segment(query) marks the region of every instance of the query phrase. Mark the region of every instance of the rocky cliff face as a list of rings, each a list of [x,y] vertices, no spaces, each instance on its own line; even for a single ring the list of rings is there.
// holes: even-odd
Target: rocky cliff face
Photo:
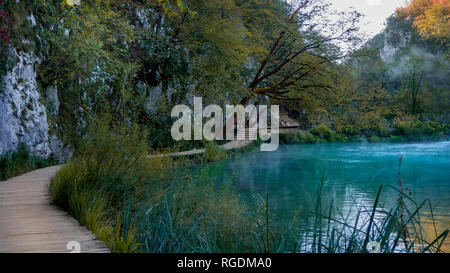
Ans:
[[[66,159],[70,154],[56,137],[49,135],[49,126],[47,120],[47,110],[43,104],[44,100],[38,90],[34,65],[39,59],[32,54],[11,49],[9,54],[13,64],[3,79],[4,84],[4,88],[0,93],[0,154],[17,149],[19,143],[23,143],[27,145],[32,153],[46,158],[50,156],[60,160]],[[51,90],[52,95],[57,97],[56,91]]]
[[[23,52],[17,52],[14,48],[10,54],[15,59],[15,64],[6,75],[4,78],[5,87],[3,91],[0,95],[0,153],[15,150],[20,142],[25,143],[33,153],[47,158],[51,153],[48,143],[48,132],[47,115],[45,107],[41,104],[41,97],[37,89],[36,76],[34,69],[34,64],[37,59],[30,54]]]
[[[386,63],[391,63],[393,60],[397,52],[401,49],[407,46],[411,38],[410,33],[399,32],[391,29],[386,29],[383,34],[384,40],[384,44],[380,51],[380,56],[382,60]]]

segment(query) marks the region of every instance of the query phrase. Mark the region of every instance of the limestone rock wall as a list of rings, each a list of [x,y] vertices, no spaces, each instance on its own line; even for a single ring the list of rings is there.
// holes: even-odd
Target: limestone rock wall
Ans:
[[[49,134],[49,125],[47,119],[47,110],[43,103],[47,100],[42,97],[37,85],[34,66],[38,59],[31,53],[24,52],[11,49],[9,53],[12,61],[12,64],[9,70],[2,80],[4,89],[0,91],[0,154],[16,150],[19,143],[24,143],[29,147],[32,154],[47,158],[50,156],[61,161],[66,160],[71,154],[69,149],[67,149],[57,137]],[[49,99],[53,101],[52,105],[56,104],[54,109],[49,109],[57,113],[59,104],[57,100],[57,89],[47,90]]]
[[[18,144],[22,142],[26,144],[34,154],[44,157],[48,157],[51,153],[48,143],[48,129],[46,109],[41,102],[41,96],[37,89],[36,74],[34,70],[34,64],[37,59],[31,54],[23,52],[18,52],[13,48],[9,54],[14,60],[14,65],[7,73],[4,78],[4,89],[0,95],[0,154],[17,149]]]

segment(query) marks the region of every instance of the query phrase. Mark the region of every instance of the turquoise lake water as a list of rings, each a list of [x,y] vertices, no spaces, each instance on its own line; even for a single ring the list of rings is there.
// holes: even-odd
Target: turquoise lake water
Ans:
[[[399,157],[403,157],[401,169],[401,177],[410,197],[419,203],[427,199],[431,202],[438,232],[450,228],[450,142],[432,143],[390,144],[382,143],[378,144],[362,143],[298,145],[283,145],[275,152],[260,152],[259,150],[241,155],[236,159],[225,160],[208,165],[208,176],[218,182],[232,182],[243,196],[253,196],[256,192],[263,196],[269,193],[269,205],[281,221],[291,218],[294,212],[304,213],[313,210],[316,189],[323,176],[325,182],[323,198],[325,203],[333,201],[334,207],[342,212],[349,212],[357,206],[372,206],[380,185],[384,185],[380,206],[388,209],[396,206],[398,195],[389,185],[398,188]],[[422,215],[425,230],[431,238],[435,232],[431,219],[431,214],[424,211]],[[445,246],[448,252],[450,244],[447,238]]]

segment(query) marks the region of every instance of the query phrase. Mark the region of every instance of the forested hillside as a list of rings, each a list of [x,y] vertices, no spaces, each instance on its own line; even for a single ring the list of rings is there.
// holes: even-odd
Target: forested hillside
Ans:
[[[448,21],[450,1],[426,1],[414,0],[407,7],[398,9],[396,13],[388,19],[385,31],[379,34],[370,41],[365,48],[369,53],[369,57],[356,59],[356,66],[360,72],[358,76],[362,86],[375,85],[393,96],[389,104],[398,111],[416,116],[421,120],[430,120],[445,123],[450,122],[450,89],[448,80],[450,68],[448,46],[449,32],[450,26]]]

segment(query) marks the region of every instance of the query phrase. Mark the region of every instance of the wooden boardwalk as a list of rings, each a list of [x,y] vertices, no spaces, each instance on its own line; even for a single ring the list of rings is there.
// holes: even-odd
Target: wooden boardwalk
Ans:
[[[77,248],[68,248],[69,241],[75,246],[79,243],[81,253],[90,252],[110,252],[103,242],[97,240],[93,234],[80,224],[66,212],[62,210],[52,203],[49,191],[49,184],[51,179],[56,173],[60,166],[55,166],[38,170],[13,178],[6,181],[0,182],[0,253],[8,252],[9,253],[29,253],[35,252],[46,253],[53,252],[66,253],[71,252]]]
[[[253,143],[253,140],[249,140],[249,133],[247,129],[246,134],[244,138],[247,140],[235,140],[227,142],[227,143],[220,146],[218,147],[226,151],[230,150],[239,149],[247,146]],[[205,153],[206,149],[196,149],[192,150],[179,152],[160,154],[157,154],[149,155],[148,158],[172,157],[189,156],[196,155],[200,155]],[[282,128],[279,128],[279,133],[285,133],[290,131],[294,131],[298,129],[297,127],[286,127]],[[267,130],[270,132],[270,129]]]
[[[148,158],[172,157],[190,156],[195,155],[200,155],[205,153],[207,149],[196,149],[187,151],[180,152],[176,152],[172,153],[162,154],[149,155]],[[238,140],[234,140],[236,141],[231,141],[223,145],[219,146],[220,149],[227,150],[240,149],[253,143],[253,141],[251,140],[244,140],[240,141]]]

